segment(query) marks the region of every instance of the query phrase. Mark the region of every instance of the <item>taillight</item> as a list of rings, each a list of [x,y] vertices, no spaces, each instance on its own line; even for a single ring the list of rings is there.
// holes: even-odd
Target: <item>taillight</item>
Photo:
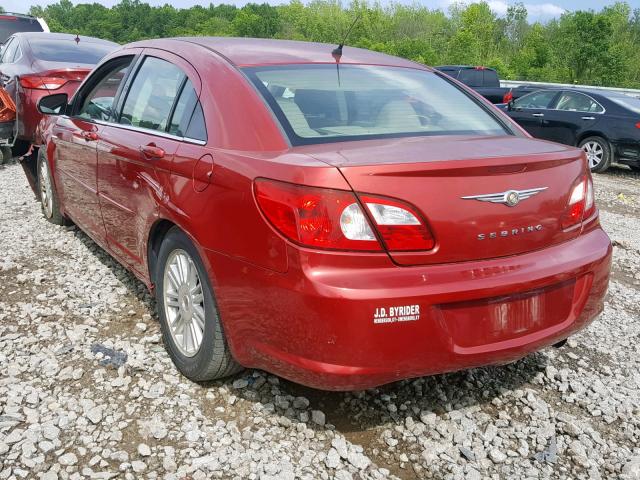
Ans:
[[[55,90],[65,85],[68,81],[67,79],[58,77],[46,76],[29,75],[20,77],[20,84],[23,88],[34,89]]]
[[[50,90],[55,90],[63,86],[70,81],[79,82],[83,80],[90,71],[89,69],[60,69],[58,70],[50,70],[37,74],[27,75],[20,77],[20,83],[23,88]]]
[[[388,250],[393,251],[408,251],[431,250],[435,245],[435,240],[425,221],[421,219],[419,214],[411,206],[399,201],[382,197],[363,195],[361,199],[368,209],[375,223],[375,226]]]
[[[640,129],[640,122],[639,122],[635,124],[635,127],[639,129]]]
[[[585,176],[576,183],[571,192],[567,209],[562,219],[562,228],[567,229],[573,227],[579,224],[584,220],[590,217],[595,212],[595,203],[593,185],[592,180],[589,176]]]
[[[513,94],[511,90],[508,90],[510,91],[506,92],[503,98],[503,103],[508,104],[512,99],[513,101]]]
[[[258,178],[255,183],[255,192],[257,201],[263,213],[275,228],[288,239],[303,246],[327,249],[369,251],[382,251],[382,247],[375,236],[353,193],[346,191],[303,186]]]
[[[255,193],[258,205],[270,223],[289,240],[300,245],[314,248],[380,252],[383,248],[375,233],[374,227],[389,251],[404,251],[429,250],[434,247],[435,241],[428,227],[414,208],[401,201],[364,194],[361,199],[368,211],[367,216],[355,195],[349,191],[303,186],[259,178],[255,183]]]

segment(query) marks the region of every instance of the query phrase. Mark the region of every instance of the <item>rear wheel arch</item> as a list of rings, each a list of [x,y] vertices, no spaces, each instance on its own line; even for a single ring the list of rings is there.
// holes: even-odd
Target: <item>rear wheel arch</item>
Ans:
[[[590,137],[598,137],[604,139],[609,145],[612,149],[612,144],[608,137],[602,132],[598,130],[589,130],[584,132],[583,132],[577,137],[576,146],[579,146],[581,142]]]
[[[593,134],[595,135],[585,136],[578,142],[578,147],[586,151],[587,152],[588,166],[593,173],[600,173],[607,170],[615,159],[615,154],[613,145],[606,136],[599,134]],[[592,164],[589,151],[585,150],[590,145],[593,147],[600,158],[597,163]],[[594,163],[596,159],[594,156]]]
[[[152,284],[156,284],[156,273],[158,258],[163,239],[169,230],[175,227],[179,228],[175,223],[167,219],[160,219],[154,223],[150,230],[147,242],[147,260],[149,272],[149,277]]]

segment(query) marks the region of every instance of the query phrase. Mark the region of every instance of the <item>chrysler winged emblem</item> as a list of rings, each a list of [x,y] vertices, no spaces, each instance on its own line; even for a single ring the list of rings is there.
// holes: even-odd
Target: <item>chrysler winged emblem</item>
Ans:
[[[520,202],[530,198],[547,189],[549,187],[538,187],[540,188],[535,188],[523,190],[508,190],[503,192],[460,197],[463,199],[468,200],[475,200],[484,202],[499,203],[512,207],[517,206]]]

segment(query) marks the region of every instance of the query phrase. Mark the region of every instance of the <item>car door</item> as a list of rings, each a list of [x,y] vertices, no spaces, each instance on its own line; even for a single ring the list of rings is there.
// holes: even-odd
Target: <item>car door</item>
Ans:
[[[558,91],[552,90],[541,90],[521,97],[513,102],[508,114],[529,133],[536,138],[544,138],[542,121],[547,113],[549,108],[553,103],[558,94]]]
[[[576,145],[581,132],[593,128],[600,119],[604,109],[595,99],[583,93],[572,91],[563,91],[554,102],[553,108],[546,111],[543,120],[543,137],[547,139],[568,145]]]
[[[158,204],[163,200],[173,157],[182,139],[180,132],[174,129],[173,119],[183,115],[185,106],[180,93],[188,89],[200,91],[200,79],[191,65],[176,55],[146,48],[123,93],[115,121],[103,130],[98,151],[98,186],[100,202],[106,230],[107,240],[111,249],[133,268],[142,273],[146,256],[144,250],[149,221],[157,212]]]
[[[61,116],[53,127],[52,138],[56,146],[55,166],[57,175],[59,193],[63,201],[64,212],[69,216],[84,230],[99,243],[103,243],[105,238],[104,224],[98,199],[97,176],[97,148],[106,123],[112,114],[114,104],[134,57],[132,54],[109,61],[90,76],[75,97],[69,108],[69,114]]]

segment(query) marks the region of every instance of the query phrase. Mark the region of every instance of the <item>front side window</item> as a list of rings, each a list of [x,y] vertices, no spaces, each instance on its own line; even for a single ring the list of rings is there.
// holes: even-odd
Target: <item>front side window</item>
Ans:
[[[133,57],[128,56],[119,58],[106,65],[97,75],[101,77],[94,85],[86,95],[80,95],[81,105],[76,114],[78,117],[90,120],[99,120],[106,121],[110,120],[113,114],[114,102],[119,88],[131,63]]]
[[[119,123],[152,130],[166,131],[174,102],[186,77],[182,70],[167,61],[154,57],[147,57],[138,71],[129,90],[120,116]]]
[[[525,109],[548,109],[557,94],[557,91],[537,91],[539,92],[534,92],[517,99],[514,103],[515,107]]]
[[[409,68],[351,65],[315,65],[253,67],[243,69],[271,107],[294,145],[366,138],[430,135],[504,135],[509,133],[504,125],[486,109],[453,84],[435,73]]]
[[[557,110],[577,112],[588,113],[601,113],[604,111],[603,107],[590,97],[580,93],[572,92],[563,92],[558,100],[556,108]]]

